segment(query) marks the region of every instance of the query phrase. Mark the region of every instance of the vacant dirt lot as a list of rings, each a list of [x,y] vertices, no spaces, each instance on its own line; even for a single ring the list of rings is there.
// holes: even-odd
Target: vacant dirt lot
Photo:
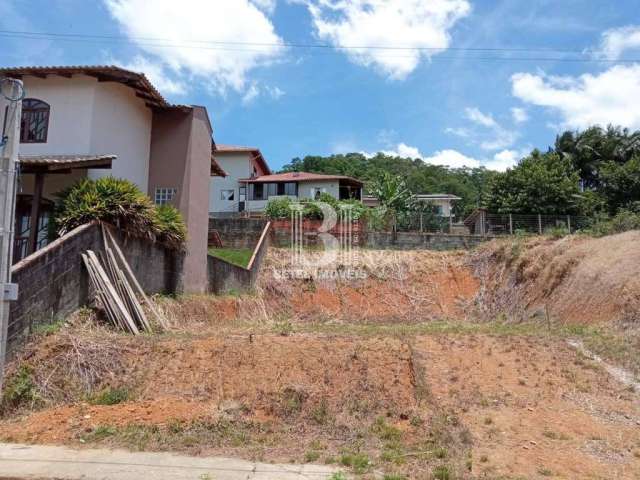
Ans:
[[[65,325],[39,335],[11,366],[12,398],[5,398],[0,426],[0,440],[23,442],[115,446],[146,450],[173,450],[195,454],[229,454],[258,460],[334,463],[363,478],[470,479],[640,479],[640,392],[610,376],[602,365],[569,346],[566,339],[576,338],[608,359],[633,368],[639,352],[633,304],[625,299],[624,319],[617,316],[604,325],[603,307],[579,321],[558,318],[575,293],[615,305],[621,298],[605,299],[597,287],[617,289],[608,275],[585,278],[586,240],[576,239],[572,245],[544,239],[525,247],[516,244],[487,246],[471,255],[456,253],[403,252],[395,254],[372,252],[360,262],[367,275],[365,279],[345,281],[285,280],[274,274],[287,263],[282,251],[272,251],[260,290],[248,296],[157,299],[174,326],[163,334],[133,338],[99,325],[93,314],[82,312]],[[507,298],[509,284],[515,291],[513,309],[496,307]],[[555,286],[544,294],[539,276]],[[609,266],[602,248],[598,262],[605,268]],[[542,303],[550,314],[536,314]]]

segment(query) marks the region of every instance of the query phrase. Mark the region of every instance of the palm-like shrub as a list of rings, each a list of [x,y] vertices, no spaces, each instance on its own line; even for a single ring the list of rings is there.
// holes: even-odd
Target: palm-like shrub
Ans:
[[[165,204],[156,208],[156,213],[160,231],[160,240],[171,245],[180,245],[185,241],[187,234],[187,230],[181,215],[179,211],[172,205]]]
[[[148,197],[132,182],[112,177],[104,177],[97,180],[83,179],[58,194],[59,200],[56,206],[52,222],[52,228],[55,235],[62,235],[79,226],[94,220],[105,221],[132,233],[152,239],[165,241],[176,246],[184,242],[186,235],[186,229],[179,213],[172,207],[163,208],[161,213]]]

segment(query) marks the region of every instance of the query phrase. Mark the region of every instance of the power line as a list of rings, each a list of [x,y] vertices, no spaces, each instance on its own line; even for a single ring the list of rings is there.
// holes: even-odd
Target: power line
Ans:
[[[443,55],[431,56],[430,59],[494,61],[498,60],[585,63],[640,63],[640,59],[623,59],[587,57],[590,51],[575,49],[562,49],[550,47],[517,48],[495,47],[432,47],[379,45],[341,46],[326,44],[284,42],[280,43],[223,41],[211,40],[185,40],[176,42],[169,38],[104,35],[0,30],[0,37],[30,40],[44,40],[91,44],[93,43],[122,44],[157,48],[215,50],[252,53],[272,53],[272,49],[282,48],[307,49],[307,54],[317,55],[321,49],[330,54],[349,52],[357,54],[366,51],[399,52],[434,52],[447,51],[465,53],[530,54],[539,53],[566,55],[578,55],[582,57],[550,56],[517,56],[504,55],[488,56],[466,55],[449,56]],[[385,54],[375,54],[380,58],[414,58],[414,55]]]
[[[248,46],[278,47],[295,48],[307,48],[330,49],[337,48],[347,50],[396,50],[429,51],[453,50],[458,51],[525,52],[567,53],[582,54],[586,52],[582,49],[562,49],[551,47],[519,48],[493,47],[452,47],[448,46],[432,47],[393,45],[351,45],[339,46],[328,44],[291,42],[251,42],[204,40],[186,40],[182,42],[201,44]],[[167,42],[173,39],[158,37],[131,36],[127,37],[111,35],[102,35],[44,32],[39,32],[4,30],[0,30],[1,34],[11,34],[60,38],[92,39],[130,41],[150,41]]]

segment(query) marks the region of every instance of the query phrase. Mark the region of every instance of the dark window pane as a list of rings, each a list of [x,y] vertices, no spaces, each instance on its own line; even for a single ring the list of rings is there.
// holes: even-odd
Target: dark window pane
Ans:
[[[50,108],[48,104],[39,100],[33,99],[24,99],[23,104],[21,123],[21,133],[20,137],[21,143],[44,143],[47,141],[48,127]]]
[[[293,182],[289,183],[285,183],[285,194],[289,196],[296,196],[297,194],[297,184]]]

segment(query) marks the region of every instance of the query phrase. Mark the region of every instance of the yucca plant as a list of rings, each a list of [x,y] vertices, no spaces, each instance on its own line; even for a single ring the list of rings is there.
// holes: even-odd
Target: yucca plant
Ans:
[[[171,205],[165,204],[156,208],[156,215],[160,231],[160,240],[164,242],[178,247],[186,241],[187,230],[181,215],[177,209]]]
[[[176,246],[182,243],[186,236],[186,229],[178,211],[170,206],[161,214],[152,202],[135,184],[130,181],[109,176],[95,180],[83,179],[58,194],[58,201],[52,221],[52,229],[55,235],[62,235],[79,226],[94,220],[101,220],[138,235],[167,242]]]

